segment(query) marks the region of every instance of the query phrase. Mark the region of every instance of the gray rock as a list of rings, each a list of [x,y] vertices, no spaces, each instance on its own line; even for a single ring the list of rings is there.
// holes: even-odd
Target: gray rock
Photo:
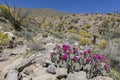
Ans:
[[[54,65],[50,65],[47,69],[46,71],[49,73],[54,74],[56,74],[56,67]]]
[[[29,75],[33,73],[33,70],[29,68],[27,68],[24,72],[24,74]]]
[[[34,80],[30,77],[26,77],[21,80]]]
[[[49,65],[53,63],[50,61],[50,55],[48,54],[40,53],[39,52],[37,56],[36,54],[36,57],[33,61],[33,63],[39,64],[43,66],[45,65]]]
[[[44,65],[43,63],[43,67],[48,67],[48,66],[53,64],[51,61],[47,60],[46,60]]]
[[[78,72],[68,74],[67,78],[65,79],[68,80],[87,80],[86,77],[86,72],[82,71]]]
[[[61,75],[57,75],[57,79],[61,79],[59,80],[64,79],[67,77],[67,74],[63,74]]]

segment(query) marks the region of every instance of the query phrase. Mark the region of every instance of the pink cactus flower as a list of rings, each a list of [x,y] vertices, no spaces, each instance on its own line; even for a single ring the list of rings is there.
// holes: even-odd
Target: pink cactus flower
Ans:
[[[71,49],[67,49],[66,52],[66,53],[70,54],[71,53]]]
[[[83,51],[82,54],[85,55],[87,54],[87,51]]]
[[[63,53],[61,57],[63,58],[61,59],[67,59],[68,57],[68,55],[64,53],[64,55]]]
[[[98,59],[99,59],[99,58],[98,54],[93,54],[93,58]]]
[[[107,64],[106,63],[104,67],[106,71],[109,71],[110,70],[110,66]]]
[[[89,49],[87,50],[88,54],[92,52],[92,51],[93,50]]]
[[[73,59],[74,61],[78,61],[80,59],[76,56],[74,56]]]
[[[88,63],[92,62],[91,61],[91,58],[87,58],[86,61]]]
[[[73,47],[73,52],[75,53],[79,50],[77,48]]]
[[[70,48],[70,46],[66,44],[63,45],[63,50],[65,51]]]

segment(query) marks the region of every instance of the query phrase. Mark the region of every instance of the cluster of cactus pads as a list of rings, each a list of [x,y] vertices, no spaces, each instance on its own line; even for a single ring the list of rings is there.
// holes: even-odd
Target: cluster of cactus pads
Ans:
[[[78,48],[69,46],[70,45],[64,44],[62,45],[56,45],[55,49],[54,47],[54,52],[51,53],[51,59],[54,64],[55,62],[55,65],[63,68],[67,68],[68,73],[72,72],[73,74],[76,71],[85,71],[87,74],[87,78],[89,78],[89,79],[94,77],[102,75],[104,76],[108,76],[110,71],[110,68],[108,60],[106,57],[100,54],[94,54],[92,50],[91,49],[85,50],[82,52],[79,51]]]

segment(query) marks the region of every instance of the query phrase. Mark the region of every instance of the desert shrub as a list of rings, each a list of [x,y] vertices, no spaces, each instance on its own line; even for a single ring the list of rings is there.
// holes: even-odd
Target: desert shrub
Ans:
[[[69,38],[69,39],[79,41],[80,37],[79,35],[71,35]]]
[[[120,22],[120,18],[119,18],[115,20],[118,22]]]
[[[105,40],[101,40],[98,44],[98,46],[100,49],[104,49],[106,47],[107,43]]]
[[[113,68],[112,67],[110,74],[111,77],[115,80],[120,80],[120,73],[118,72]]]
[[[10,9],[10,8],[7,3],[5,4],[8,6],[2,5],[0,5],[1,14],[7,19],[8,19],[11,24],[12,24],[14,29],[18,31],[21,31],[22,29],[21,24],[22,26],[22,22],[26,17],[28,13],[22,14],[24,13],[20,10],[19,9],[18,14],[15,9],[14,7],[14,10]]]
[[[45,22],[44,24],[43,22],[41,26],[43,27],[46,27],[50,25],[51,24]]]
[[[87,38],[80,37],[79,40],[79,44],[83,46],[88,45],[92,45],[93,44],[91,39]]]
[[[37,51],[41,51],[45,48],[43,48],[43,43],[36,41],[38,42],[32,41],[28,41],[30,42],[27,42],[28,47],[32,50]]]
[[[72,33],[77,34],[78,33],[77,30],[73,29],[70,29],[69,32]]]
[[[44,38],[48,37],[48,35],[45,31],[42,35]]]
[[[52,34],[54,35],[54,37],[61,39],[66,38],[62,36],[65,36],[61,33],[55,32],[57,33]]]
[[[93,26],[90,24],[86,24],[85,27],[87,29],[91,28]]]
[[[90,21],[93,19],[90,15],[88,18],[89,22]]]
[[[8,35],[6,34],[2,34],[4,33],[0,32],[0,45],[7,45],[8,44],[10,40]]]
[[[83,30],[81,30],[80,33],[81,36],[85,37],[89,37],[89,35],[87,31]]]
[[[79,52],[79,49],[75,47],[70,46],[66,44],[61,45],[63,46],[58,45],[55,47],[54,52],[53,52],[49,55],[51,55],[51,59],[53,63],[54,61],[55,65],[56,65],[63,68],[67,68],[68,73],[70,72],[74,73],[72,72],[79,71],[85,71],[87,74],[87,78],[91,78],[102,75],[107,76],[109,75],[110,69],[110,65],[108,63],[108,59],[103,55],[98,54],[94,54],[91,49],[85,50],[83,52]]]
[[[22,37],[28,40],[33,38],[36,34],[32,32],[25,31],[21,30],[23,31],[17,32],[15,33],[20,37]]]

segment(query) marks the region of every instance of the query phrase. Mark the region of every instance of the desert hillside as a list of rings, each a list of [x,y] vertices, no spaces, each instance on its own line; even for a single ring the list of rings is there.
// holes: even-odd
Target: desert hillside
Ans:
[[[95,13],[89,14],[75,14],[65,13],[50,9],[26,9],[21,9],[17,8],[16,11],[12,8],[10,8],[4,5],[0,5],[0,80],[120,80],[120,24],[120,13],[113,13],[99,14]],[[30,12],[27,14],[27,10]]]
[[[29,16],[36,17],[42,17],[40,16],[45,17],[58,16],[62,16],[69,15],[71,13],[66,13],[55,10],[47,8],[42,8],[44,9],[40,8],[36,9],[38,8],[30,8],[32,9],[26,8],[17,8],[15,9],[19,11],[20,9],[24,12],[28,12],[27,11],[29,12]]]

